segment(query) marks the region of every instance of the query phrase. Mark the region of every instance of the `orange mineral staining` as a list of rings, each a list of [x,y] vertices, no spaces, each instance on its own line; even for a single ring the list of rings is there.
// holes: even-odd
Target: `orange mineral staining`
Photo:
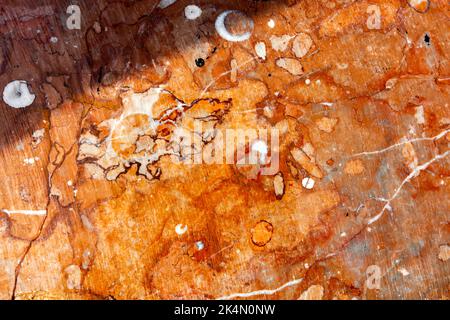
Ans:
[[[319,129],[324,132],[329,133],[333,132],[334,128],[338,122],[338,119],[331,118],[325,117],[323,117],[315,121]]]
[[[31,0],[1,2],[0,33],[7,38],[0,42],[0,164],[2,171],[0,190],[0,299],[292,299],[448,299],[450,151],[450,75],[448,1],[376,0],[184,1],[180,0],[110,1],[80,1],[81,24],[66,25],[63,17],[75,19],[78,10],[66,10],[59,0],[47,0],[43,6]]]
[[[344,170],[345,172],[346,173],[350,175],[359,175],[363,173],[365,169],[364,166],[363,162],[361,160],[357,159],[358,160],[352,160],[346,163]]]

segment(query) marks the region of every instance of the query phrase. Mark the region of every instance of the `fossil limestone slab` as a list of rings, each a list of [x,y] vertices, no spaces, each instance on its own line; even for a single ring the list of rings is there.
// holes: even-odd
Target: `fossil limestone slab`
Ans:
[[[0,167],[0,299],[449,299],[450,187],[450,13],[447,0],[289,0],[271,1],[167,0],[118,1],[54,1],[2,0],[0,15]]]

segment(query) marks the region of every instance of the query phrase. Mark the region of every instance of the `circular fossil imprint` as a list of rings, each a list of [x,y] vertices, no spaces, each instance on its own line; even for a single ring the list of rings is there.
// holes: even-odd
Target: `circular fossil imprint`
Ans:
[[[228,10],[221,13],[217,18],[215,22],[215,26],[216,30],[221,37],[227,41],[236,42],[244,41],[249,39],[252,33],[254,26],[253,20],[246,15],[242,12],[237,10]]]
[[[253,244],[260,247],[265,246],[271,239],[273,232],[273,228],[272,224],[267,221],[263,220],[260,220],[251,231]]]
[[[190,20],[194,20],[200,17],[202,13],[202,9],[199,7],[195,5],[189,5],[185,7],[185,11],[184,9],[186,19]]]
[[[6,85],[3,92],[3,101],[11,107],[16,108],[24,108],[32,104],[35,99],[35,95],[30,92],[28,87],[28,83],[23,80],[14,80]]]

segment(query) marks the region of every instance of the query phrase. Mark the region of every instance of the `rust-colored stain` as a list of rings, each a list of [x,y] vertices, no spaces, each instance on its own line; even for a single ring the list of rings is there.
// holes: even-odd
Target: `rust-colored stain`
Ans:
[[[68,12],[68,1],[47,1],[41,6],[27,1],[3,1],[0,19],[0,88],[1,92],[0,163],[3,178],[0,187],[0,299],[386,299],[448,299],[450,183],[450,57],[448,0],[376,0],[194,1],[77,1],[82,23],[77,27],[77,9]]]

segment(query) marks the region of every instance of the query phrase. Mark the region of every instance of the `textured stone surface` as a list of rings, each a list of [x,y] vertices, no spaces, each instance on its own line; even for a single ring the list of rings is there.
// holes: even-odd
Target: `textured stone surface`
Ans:
[[[47,1],[42,6],[26,0],[2,0],[0,12],[0,89],[15,80],[25,80],[35,97],[33,104],[19,110],[0,102],[0,159],[2,183],[0,187],[0,299],[204,299],[229,298],[291,299],[445,299],[449,297],[450,87],[450,17],[448,1],[367,0],[195,1],[196,8],[184,9],[193,2],[179,0],[164,8],[158,1],[80,1],[81,29],[67,28],[69,1]],[[278,130],[279,145],[268,150],[270,156],[279,155],[278,171],[262,175],[264,165],[185,163],[175,160],[214,146],[220,137],[212,133],[232,128]],[[227,40],[218,32],[216,18],[226,10],[235,10],[223,22],[232,37]],[[173,142],[182,132],[195,133],[193,143]],[[248,40],[232,40],[248,33]]]

